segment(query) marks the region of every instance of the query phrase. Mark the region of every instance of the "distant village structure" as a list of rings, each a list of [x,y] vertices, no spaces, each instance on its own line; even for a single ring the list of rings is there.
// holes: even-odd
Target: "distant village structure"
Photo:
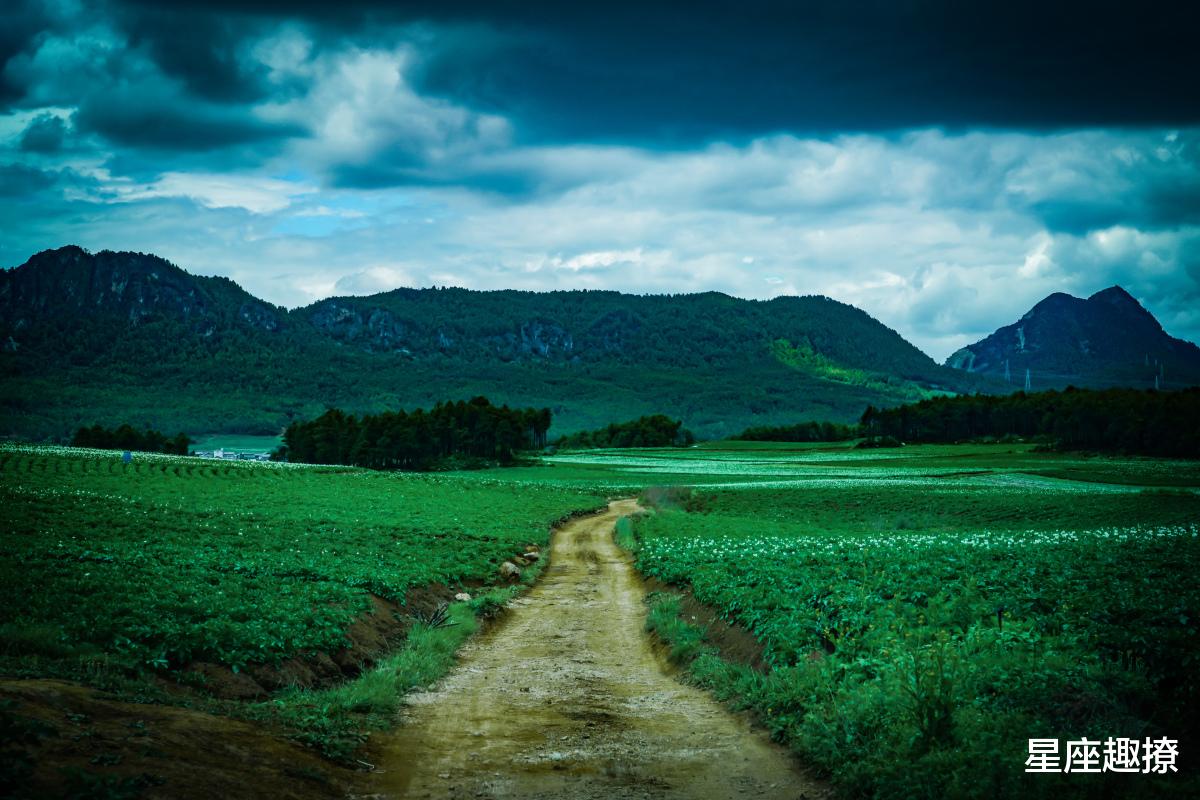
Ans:
[[[222,448],[211,451],[195,451],[191,454],[196,457],[205,458],[212,458],[224,460],[235,460],[244,461],[267,462],[271,460],[269,454],[258,452],[240,452],[229,449]]]

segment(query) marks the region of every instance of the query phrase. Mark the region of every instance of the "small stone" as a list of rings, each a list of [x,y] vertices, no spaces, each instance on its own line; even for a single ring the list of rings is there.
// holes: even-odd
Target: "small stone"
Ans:
[[[455,601],[462,602],[469,602],[472,598],[470,594],[465,592],[461,592],[454,595]]]

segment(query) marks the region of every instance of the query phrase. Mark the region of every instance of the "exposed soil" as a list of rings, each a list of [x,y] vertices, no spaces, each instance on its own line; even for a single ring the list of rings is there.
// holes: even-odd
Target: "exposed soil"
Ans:
[[[825,798],[829,789],[805,774],[787,753],[752,728],[746,717],[733,715],[704,692],[678,682],[644,631],[644,586],[611,536],[615,520],[638,509],[633,501],[619,501],[599,515],[573,520],[554,533],[549,566],[529,594],[513,601],[511,613],[465,648],[459,666],[433,690],[411,696],[399,730],[376,741],[373,760],[378,766],[371,791],[379,798],[689,798]]]
[[[136,797],[187,800],[206,798],[342,798],[349,790],[327,762],[314,753],[245,722],[176,707],[121,702],[95,690],[62,681],[44,680],[0,680],[0,697],[14,703],[9,712],[27,730],[37,730],[37,743],[28,751],[32,772],[15,786],[27,797],[40,798],[73,796]],[[72,779],[72,772],[87,773]]]
[[[20,778],[13,787],[28,797],[93,796],[168,798],[306,798],[345,797],[362,774],[332,763],[264,727],[186,708],[129,702],[100,691],[67,681],[0,679],[0,701],[13,704],[4,710],[6,723],[14,721],[26,740],[14,750],[5,742],[0,744],[8,758],[15,755],[32,767],[32,773]],[[231,701],[266,700],[270,692],[291,687],[313,688],[332,685],[353,677],[404,641],[415,612],[427,613],[452,596],[455,590],[437,584],[410,590],[403,606],[372,595],[370,611],[357,618],[347,631],[348,647],[333,653],[316,652],[294,657],[276,666],[258,663],[237,674],[223,665],[196,661],[185,669],[204,677],[203,689],[165,677],[155,678],[158,687],[183,700],[198,691]],[[5,776],[0,775],[0,796],[5,794]]]

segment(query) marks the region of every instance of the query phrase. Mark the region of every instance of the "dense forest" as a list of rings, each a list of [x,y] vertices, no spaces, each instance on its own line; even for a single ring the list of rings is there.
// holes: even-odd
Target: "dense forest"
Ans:
[[[885,410],[869,407],[860,419],[865,433],[877,436],[890,436],[906,442],[948,442],[986,437],[1045,437],[1061,448],[1119,452],[1159,456],[1200,457],[1200,388],[1172,391],[1121,389],[1095,390],[1069,388],[1029,394],[1021,392],[1006,396],[976,395],[934,398]]]
[[[813,442],[834,442],[850,440],[862,435],[859,426],[825,422],[810,421],[791,425],[775,426],[759,426],[748,428],[733,439],[746,441]]]
[[[186,434],[180,433],[170,438],[156,430],[139,431],[126,423],[114,429],[108,429],[99,425],[78,428],[72,439],[71,446],[78,447],[166,453],[170,454],[187,455],[192,441]]]
[[[618,447],[654,447],[687,446],[694,443],[695,438],[691,431],[683,428],[681,420],[673,420],[663,414],[642,417],[627,422],[610,424],[597,430],[581,432],[570,436],[562,437],[555,442],[560,447],[576,449]]]
[[[292,423],[287,429],[284,438],[287,459],[293,462],[352,465],[380,469],[429,470],[454,460],[459,465],[472,459],[488,462],[511,463],[518,451],[545,446],[552,415],[548,409],[511,409],[506,406],[496,406],[482,396],[468,402],[438,403],[431,411],[391,412],[357,417],[333,408],[312,421]]]

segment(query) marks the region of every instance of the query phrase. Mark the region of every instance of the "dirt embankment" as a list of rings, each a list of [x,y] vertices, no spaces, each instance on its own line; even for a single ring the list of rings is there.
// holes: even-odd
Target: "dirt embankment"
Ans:
[[[746,628],[730,623],[724,619],[712,608],[698,601],[691,592],[690,588],[666,583],[653,578],[642,580],[648,593],[661,592],[677,595],[680,599],[682,619],[692,625],[706,630],[705,643],[717,648],[721,658],[728,662],[747,666],[759,672],[766,672],[765,648]]]
[[[825,798],[829,791],[798,768],[790,756],[702,691],[675,681],[644,631],[644,589],[626,556],[612,540],[612,528],[617,518],[637,510],[633,501],[620,501],[600,515],[572,521],[555,533],[548,570],[528,595],[513,602],[511,614],[465,649],[460,665],[434,690],[413,695],[399,731],[380,739],[372,758],[379,768],[370,792],[381,798],[689,798]]]
[[[96,690],[61,681],[43,680],[0,680],[0,697],[16,705],[20,729],[5,732],[37,744],[19,764],[11,760],[16,752],[5,753],[8,770],[25,773],[0,777],[0,794],[34,798],[71,797],[137,797],[179,800],[265,797],[293,800],[345,797],[349,787],[327,761],[312,752],[248,723],[182,708],[118,701]],[[4,777],[13,783],[4,790]]]
[[[262,700],[272,692],[292,688],[324,688],[355,677],[404,642],[416,613],[427,613],[453,598],[456,591],[440,583],[408,590],[404,606],[370,594],[371,608],[355,620],[346,631],[348,646],[331,653],[317,651],[288,658],[277,665],[263,663],[251,664],[239,673],[222,664],[198,661],[189,664],[181,671],[195,673],[203,677],[205,690],[218,698],[232,700]]]

